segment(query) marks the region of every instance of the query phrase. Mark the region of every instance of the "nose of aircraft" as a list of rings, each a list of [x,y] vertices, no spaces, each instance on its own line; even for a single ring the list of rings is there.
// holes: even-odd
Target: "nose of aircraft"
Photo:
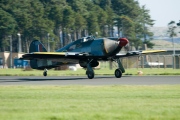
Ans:
[[[118,39],[119,41],[119,46],[122,47],[126,46],[129,42],[127,38],[120,38]]]

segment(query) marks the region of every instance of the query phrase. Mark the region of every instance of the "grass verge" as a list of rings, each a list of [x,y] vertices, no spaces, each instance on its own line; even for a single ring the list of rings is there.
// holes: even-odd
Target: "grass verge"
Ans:
[[[176,120],[180,119],[180,93],[179,95],[180,88],[179,84],[174,86],[95,86],[32,86],[0,86],[0,119],[5,120],[18,120],[22,119],[27,120],[67,120],[71,119],[76,120],[105,120],[103,119],[112,120],[133,120],[170,120]]]

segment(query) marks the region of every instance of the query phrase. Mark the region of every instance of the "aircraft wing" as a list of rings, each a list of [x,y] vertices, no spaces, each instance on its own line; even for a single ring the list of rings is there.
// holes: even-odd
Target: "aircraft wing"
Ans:
[[[24,54],[22,57],[22,59],[28,60],[35,59],[50,59],[48,60],[55,59],[59,59],[63,58],[72,59],[81,59],[89,57],[90,58],[94,58],[98,59],[102,58],[106,58],[106,56],[94,56],[88,53],[80,52],[34,52],[32,53]],[[116,54],[115,58],[119,58],[126,57],[136,56],[148,54],[160,53],[161,52],[166,52],[166,50],[147,50],[145,51],[130,51],[125,54]]]
[[[24,54],[22,57],[22,59],[28,60],[35,59],[53,59],[66,58],[64,57],[74,59],[79,59],[85,56],[89,56],[89,55],[88,53],[74,52],[34,52],[32,53]]]
[[[116,57],[118,58],[125,57],[137,56],[141,55],[152,54],[164,52],[166,52],[166,50],[147,50],[143,51],[130,51],[125,54],[116,54],[115,58]]]

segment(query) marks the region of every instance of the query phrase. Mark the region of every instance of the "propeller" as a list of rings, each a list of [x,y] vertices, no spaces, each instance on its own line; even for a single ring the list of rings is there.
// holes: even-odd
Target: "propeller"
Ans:
[[[129,43],[125,46],[124,47],[125,51],[128,51],[126,52],[130,51],[130,47]]]

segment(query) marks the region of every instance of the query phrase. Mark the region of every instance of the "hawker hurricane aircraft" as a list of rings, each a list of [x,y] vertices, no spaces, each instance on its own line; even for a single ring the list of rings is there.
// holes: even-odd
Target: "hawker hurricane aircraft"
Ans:
[[[100,38],[88,37],[84,37],[73,42],[54,52],[47,52],[47,51],[40,41],[36,40],[32,41],[30,45],[29,52],[28,54],[24,54],[21,59],[30,60],[30,64],[31,68],[40,70],[44,70],[43,75],[47,77],[47,69],[55,68],[56,67],[66,64],[78,64],[82,67],[86,69],[86,74],[89,79],[95,78],[94,77],[94,72],[93,68],[98,66],[99,65],[99,61],[114,61],[118,63],[118,67],[115,71],[114,73],[116,78],[120,78],[125,71],[125,70],[120,60],[120,58],[133,56],[138,56],[144,54],[153,53],[166,52],[163,50],[139,51],[128,51],[127,53],[123,54],[119,54],[119,53],[123,47],[124,47],[129,43],[128,39],[124,38]]]

